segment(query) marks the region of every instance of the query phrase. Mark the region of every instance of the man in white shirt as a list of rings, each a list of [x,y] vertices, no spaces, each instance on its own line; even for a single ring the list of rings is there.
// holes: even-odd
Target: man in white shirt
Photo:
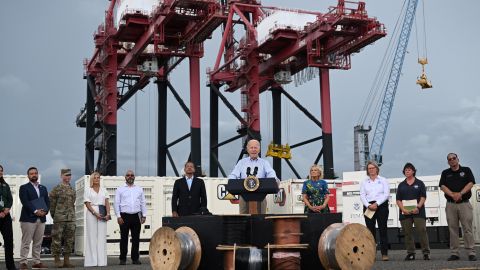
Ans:
[[[248,141],[246,148],[246,150],[249,156],[238,161],[235,167],[228,177],[228,179],[244,179],[250,174],[256,175],[259,178],[273,178],[277,179],[275,172],[269,163],[265,160],[259,157],[260,149],[260,141],[253,139]],[[248,214],[248,204],[240,195],[240,214]],[[264,199],[259,205],[258,214],[266,214],[266,202]]]
[[[131,232],[132,240],[131,254],[132,264],[142,264],[139,260],[139,241],[141,226],[146,220],[146,206],[144,193],[141,187],[134,185],[135,176],[133,170],[128,170],[125,175],[126,182],[124,186],[119,187],[116,191],[114,207],[115,213],[117,217],[117,221],[120,226],[121,237],[120,244],[120,265],[126,265],[126,257],[128,250],[128,238],[129,232]]]

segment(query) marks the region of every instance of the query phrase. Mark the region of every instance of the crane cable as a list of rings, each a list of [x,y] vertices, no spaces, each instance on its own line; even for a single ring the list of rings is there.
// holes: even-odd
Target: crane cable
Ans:
[[[268,142],[267,146],[273,141],[272,134],[271,113],[272,107],[272,97],[267,97],[266,100],[266,115],[267,129],[267,133],[266,142]],[[273,96],[273,92],[272,91],[275,91],[275,89],[270,89],[271,93],[272,92],[272,96]],[[273,104],[274,107],[276,105],[274,104]]]
[[[285,126],[284,128],[286,137],[284,141],[286,141],[288,144],[290,137],[290,106],[289,102],[282,102],[282,103],[284,107],[285,114],[284,115]],[[287,89],[284,90],[287,91]],[[282,144],[281,141],[280,144]]]
[[[371,87],[366,99],[366,101],[357,121],[357,123],[361,123],[362,125],[366,125],[372,126],[376,120],[375,116],[378,116],[382,103],[385,94],[384,90],[388,74],[387,73],[390,69],[392,61],[394,54],[395,47],[398,42],[400,34],[400,26],[403,21],[406,10],[406,1],[404,1],[401,11],[398,17],[393,31],[380,65],[378,69]]]
[[[424,58],[427,59],[428,59],[427,42],[426,27],[425,6],[425,1],[422,1],[422,18],[423,34],[422,32],[423,38],[423,48]],[[415,17],[415,27],[417,50],[417,58],[419,59],[421,58],[418,33],[418,30],[417,21]]]
[[[134,113],[134,157],[134,168],[135,172],[137,172],[138,166],[138,96],[139,95],[135,94],[134,101],[135,108]]]

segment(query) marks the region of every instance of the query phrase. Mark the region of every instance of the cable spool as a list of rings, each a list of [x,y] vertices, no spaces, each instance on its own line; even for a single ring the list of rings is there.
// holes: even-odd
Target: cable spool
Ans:
[[[198,268],[201,258],[201,244],[197,234],[196,234],[194,230],[188,227],[181,227],[174,231],[172,228],[166,227],[161,227],[156,231],[151,239],[149,248],[150,260],[152,269],[173,270],[181,269],[182,270],[194,270]]]
[[[247,228],[249,223],[248,219],[250,215],[224,215],[223,218],[223,245],[247,245],[249,242],[249,236]]]
[[[303,235],[301,232],[301,220],[308,217],[304,215],[293,215],[291,216],[273,216],[265,217],[265,219],[272,219],[273,223],[273,230],[274,244],[278,245],[299,244],[301,235]]]
[[[269,253],[267,249],[259,249],[255,247],[239,246],[235,245],[231,246],[223,245],[219,245],[216,249],[224,252],[224,270],[232,270],[236,269],[243,270],[256,270],[269,269],[268,265],[269,261]]]
[[[370,232],[364,225],[356,223],[347,224],[343,223],[336,223],[332,224],[324,230],[319,240],[318,247],[318,255],[322,264],[325,269],[371,269],[375,261],[376,246],[373,236]]]
[[[268,269],[268,251],[264,249],[259,249],[255,247],[250,247],[248,248],[241,248],[236,251],[235,256],[235,269],[240,269],[257,270]]]
[[[272,255],[271,260],[271,269],[276,270],[301,270],[301,251],[308,249],[308,244],[285,244],[283,245],[268,245],[266,246]]]

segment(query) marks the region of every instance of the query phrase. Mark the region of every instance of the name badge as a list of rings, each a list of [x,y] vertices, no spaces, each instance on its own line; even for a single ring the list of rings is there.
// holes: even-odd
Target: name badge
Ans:
[[[3,208],[4,206],[4,201],[2,200],[0,200],[0,208]]]

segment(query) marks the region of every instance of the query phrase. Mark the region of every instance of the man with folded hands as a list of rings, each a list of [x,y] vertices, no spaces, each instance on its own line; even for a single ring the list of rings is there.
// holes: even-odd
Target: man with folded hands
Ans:
[[[40,261],[40,256],[45,227],[46,217],[50,207],[50,201],[48,196],[48,192],[46,187],[38,183],[38,169],[35,167],[30,167],[27,171],[27,175],[29,182],[19,187],[19,196],[22,206],[20,219],[20,223],[22,234],[22,241],[20,253],[20,269],[28,269],[28,254],[30,249],[30,245],[33,240],[32,251],[32,259],[33,261],[32,268],[39,269],[49,268]]]
[[[445,209],[450,238],[450,246],[451,256],[446,260],[451,261],[455,261],[460,259],[459,254],[459,248],[460,244],[459,237],[459,225],[461,222],[464,246],[468,253],[468,259],[471,261],[477,261],[476,255],[475,244],[473,233],[473,209],[470,200],[472,194],[471,190],[476,181],[470,168],[459,164],[459,159],[457,153],[448,153],[447,158],[449,168],[442,171],[439,185],[447,201]]]

